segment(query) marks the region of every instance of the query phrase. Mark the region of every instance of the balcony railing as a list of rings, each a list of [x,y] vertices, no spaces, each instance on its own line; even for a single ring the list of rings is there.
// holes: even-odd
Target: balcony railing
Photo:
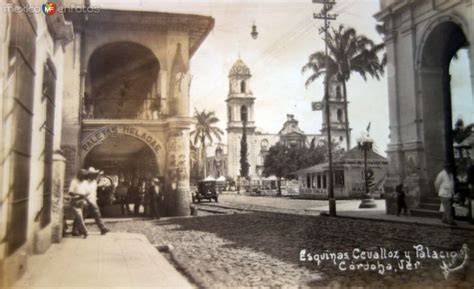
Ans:
[[[105,99],[100,99],[92,101],[85,99],[83,107],[83,119],[128,119],[151,120],[158,120],[164,118],[164,113],[161,104],[161,99],[157,98],[136,99],[130,98],[125,99],[119,98],[109,98]]]

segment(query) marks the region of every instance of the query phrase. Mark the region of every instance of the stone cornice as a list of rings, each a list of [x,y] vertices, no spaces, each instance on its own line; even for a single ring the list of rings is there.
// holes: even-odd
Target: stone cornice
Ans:
[[[105,30],[157,31],[183,31],[189,33],[189,50],[191,57],[213,28],[215,23],[212,17],[197,15],[158,12],[138,11],[123,10],[101,9],[100,12],[87,14],[87,17],[80,13],[73,13],[69,12],[65,13],[66,19],[72,21],[76,30],[81,31],[90,29]]]
[[[238,96],[240,97],[231,96],[233,97],[229,97],[224,101],[229,102],[234,101],[238,102],[252,100],[252,101],[256,99],[255,97],[244,96],[242,97]]]

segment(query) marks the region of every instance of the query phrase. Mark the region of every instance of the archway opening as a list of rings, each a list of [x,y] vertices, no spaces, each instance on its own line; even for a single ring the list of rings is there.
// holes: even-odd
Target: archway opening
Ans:
[[[84,114],[86,118],[123,119],[156,119],[158,114],[161,110],[161,101],[159,75],[160,65],[153,53],[147,48],[141,45],[130,42],[117,42],[102,46],[93,52],[90,58],[88,68],[88,76],[86,80],[86,91],[84,97]]]
[[[99,179],[98,198],[98,203],[105,217],[113,217],[145,214],[145,194],[146,186],[151,179],[159,175],[159,171],[157,157],[153,151],[142,141],[134,137],[123,135],[117,135],[117,136],[106,138],[102,143],[95,146],[87,155],[84,160],[84,167],[90,167],[91,166],[104,172],[103,177]],[[129,211],[121,204],[124,199],[128,203]],[[126,193],[126,198],[122,198],[122,193]]]
[[[426,39],[423,47],[420,66],[421,86],[423,109],[424,152],[426,169],[429,184],[433,183],[437,173],[442,170],[444,165],[452,165],[455,169],[455,175],[464,170],[463,165],[456,156],[455,129],[455,124],[458,117],[472,120],[472,109],[468,112],[460,108],[473,108],[473,102],[469,66],[469,60],[465,49],[469,44],[461,26],[453,22],[442,22],[433,28]],[[460,72],[459,61],[464,61],[462,67]],[[465,83],[469,84],[460,87],[459,83]]]
[[[248,120],[248,110],[247,106],[243,105],[241,107],[241,121],[243,122],[247,122]]]

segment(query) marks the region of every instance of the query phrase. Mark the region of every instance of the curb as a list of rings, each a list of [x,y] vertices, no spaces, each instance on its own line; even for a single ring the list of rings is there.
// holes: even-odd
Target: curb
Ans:
[[[363,217],[348,216],[340,215],[336,215],[335,219],[336,218],[350,219],[357,220],[374,221],[379,222],[394,223],[405,224],[409,224],[425,226],[451,229],[455,230],[474,231],[474,226],[470,227],[465,227],[451,226],[440,224],[428,224],[417,221],[412,222],[401,220],[378,219]],[[327,214],[321,214],[321,216],[328,217],[332,217]]]
[[[206,288],[206,283],[200,277],[193,274],[191,269],[186,265],[186,262],[183,262],[174,252],[174,247],[170,244],[162,245],[158,245],[152,244],[159,253],[163,254],[167,254],[169,257],[169,261],[176,269],[179,272],[193,285],[198,288]]]

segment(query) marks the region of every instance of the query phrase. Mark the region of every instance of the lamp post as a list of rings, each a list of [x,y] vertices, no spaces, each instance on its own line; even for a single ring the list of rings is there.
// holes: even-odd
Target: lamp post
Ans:
[[[360,202],[359,208],[376,208],[377,206],[369,190],[368,167],[367,161],[368,153],[372,150],[373,144],[373,140],[367,136],[368,137],[363,137],[358,140],[358,148],[363,151],[364,163],[364,194],[362,197],[361,204]]]

